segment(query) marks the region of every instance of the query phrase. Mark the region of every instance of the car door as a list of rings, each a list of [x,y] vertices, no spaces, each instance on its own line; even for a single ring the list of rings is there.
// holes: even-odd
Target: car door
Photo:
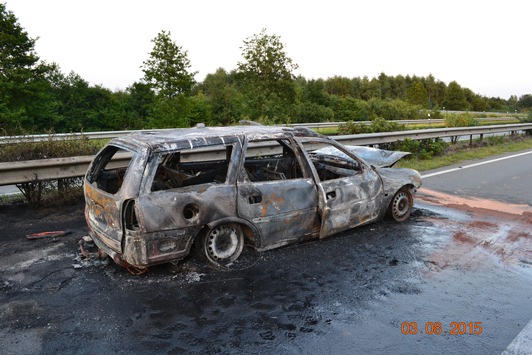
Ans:
[[[245,154],[242,159],[239,179],[237,183],[237,208],[239,217],[243,218],[255,225],[260,234],[259,249],[265,249],[272,248],[318,234],[319,226],[317,219],[317,206],[318,200],[316,187],[309,169],[301,166],[301,153],[294,149],[294,142],[287,138],[275,140],[260,140],[246,141],[244,147]]]
[[[381,179],[373,169],[353,156],[349,151],[339,144],[326,140],[318,140],[314,141],[306,141],[302,143],[314,168],[319,196],[319,208],[322,220],[321,224],[320,239],[325,237],[378,219],[383,199],[383,188]]]

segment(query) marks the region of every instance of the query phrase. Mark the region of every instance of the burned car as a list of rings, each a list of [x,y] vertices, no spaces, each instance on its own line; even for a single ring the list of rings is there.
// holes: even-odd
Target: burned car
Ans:
[[[413,194],[421,185],[420,175],[416,170],[389,168],[406,153],[353,146],[349,147],[304,128],[253,126],[203,127],[139,133],[113,139],[96,155],[85,176],[84,189],[86,204],[85,215],[93,241],[119,265],[141,267],[178,260],[188,256],[193,245],[212,265],[229,266],[240,256],[245,242],[260,251],[314,238],[324,238],[351,228],[379,220],[387,214],[400,223],[408,218],[413,206]]]

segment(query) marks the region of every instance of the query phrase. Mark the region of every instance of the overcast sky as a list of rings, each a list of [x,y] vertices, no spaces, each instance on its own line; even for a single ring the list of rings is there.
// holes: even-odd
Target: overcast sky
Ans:
[[[195,79],[202,82],[206,75],[221,67],[229,71],[236,68],[237,62],[242,60],[241,49],[244,40],[266,28],[268,34],[280,36],[288,55],[300,68],[294,73],[309,79],[331,77],[337,75],[347,77],[376,77],[382,72],[390,76],[401,75],[433,76],[447,84],[453,80],[479,94],[507,99],[512,95],[532,94],[532,0],[481,1],[465,0],[432,1],[428,0],[328,0],[324,1],[274,0],[263,1],[243,0],[148,0],[0,0],[5,2],[32,38],[37,38],[36,51],[42,60],[58,63],[65,74],[73,71],[92,84],[99,84],[112,90],[124,89],[144,77],[140,67],[153,47],[151,40],[162,30],[170,31],[172,40],[188,52],[193,71],[199,71]]]

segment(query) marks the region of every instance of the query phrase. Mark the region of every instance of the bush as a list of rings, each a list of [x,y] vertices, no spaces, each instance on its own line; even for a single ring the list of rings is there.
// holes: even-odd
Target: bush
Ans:
[[[0,162],[8,162],[56,158],[87,155],[94,155],[100,148],[95,142],[90,140],[85,135],[70,135],[58,140],[54,134],[49,134],[44,141],[38,141],[32,136],[26,135],[22,138],[23,142],[17,142],[14,137],[10,142],[3,144],[0,150]],[[17,184],[17,186],[24,196],[26,200],[31,206],[35,207],[41,205],[45,200],[49,204],[67,202],[79,199],[82,195],[82,187],[83,179],[78,177],[51,181],[42,181],[38,180]]]
[[[447,143],[440,138],[429,139],[419,140],[414,140],[407,138],[404,140],[399,142],[393,143],[392,150],[397,150],[404,151],[412,153],[412,155],[406,158],[412,159],[412,158],[421,160],[428,159],[436,155],[442,155],[446,151],[447,147]]]
[[[363,121],[369,119],[369,107],[367,102],[362,100],[349,97],[342,97],[332,96],[328,105],[334,114],[334,120],[339,121]]]
[[[322,105],[310,102],[301,102],[296,105],[295,110],[295,117],[292,123],[305,123],[326,122],[334,120],[334,111],[331,109]]]
[[[389,121],[381,117],[375,117],[369,125],[361,123],[350,121],[344,125],[340,125],[338,129],[339,134],[350,134],[373,133],[386,132],[401,131],[405,130],[405,126],[396,122]]]
[[[448,127],[462,127],[475,126],[479,125],[479,121],[473,117],[470,113],[462,113],[460,114],[447,114],[444,119],[445,126]]]
[[[526,117],[518,117],[519,121],[522,123],[532,123],[532,111],[529,111]],[[530,130],[525,130],[525,134],[528,135],[532,135],[532,129]]]
[[[420,108],[420,106],[410,104],[404,101],[398,99],[394,100],[389,99],[385,100],[373,98],[368,101],[369,108],[373,114],[379,117],[383,117],[389,120],[400,120],[413,119],[416,115]]]
[[[49,133],[44,140],[38,141],[33,136],[27,135],[23,135],[9,139],[7,143],[3,144],[0,150],[0,162],[20,161],[45,159],[66,157],[86,155],[94,155],[100,148],[95,142],[90,140],[83,134],[65,136],[59,140],[53,133]],[[21,139],[23,142],[16,142]]]
[[[472,116],[471,114],[467,113],[463,113],[459,114],[449,114],[445,116],[444,122],[446,127],[464,127],[475,126],[479,125],[479,121]],[[455,144],[460,136],[452,136],[451,139],[451,144]]]

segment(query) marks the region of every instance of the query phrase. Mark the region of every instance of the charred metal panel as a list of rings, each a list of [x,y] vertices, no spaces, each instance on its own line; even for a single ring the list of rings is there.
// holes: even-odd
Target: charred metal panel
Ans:
[[[191,228],[185,228],[174,231],[148,233],[144,234],[127,232],[125,238],[126,240],[124,253],[121,258],[128,263],[135,266],[144,266],[163,263],[184,258],[189,252],[194,239],[200,229],[199,227],[193,227]]]
[[[290,179],[277,181],[241,183],[238,184],[238,215],[254,224],[260,233],[260,243],[259,248],[266,249],[285,244],[291,241],[298,240],[311,235],[317,216],[317,195],[314,183],[311,179]]]
[[[422,184],[421,175],[416,171],[411,169],[401,168],[376,168],[376,172],[381,176],[385,189],[385,193],[393,195],[403,186],[411,185],[415,189],[420,188]]]
[[[138,233],[126,233],[124,243],[124,250],[121,259],[134,266],[148,266],[147,246],[147,241],[141,234],[137,232]]]
[[[216,220],[228,217],[232,217],[236,215],[236,187],[233,185],[215,184],[203,184],[168,190],[153,192],[140,197],[138,205],[141,223],[145,233],[170,230],[195,226],[201,226]]]
[[[352,228],[358,225],[367,223],[377,219],[382,208],[387,209],[383,206],[384,198],[382,184],[378,176],[373,170],[365,169],[364,171],[352,176],[324,181],[320,183],[323,189],[325,205],[323,209],[321,238]]]
[[[396,162],[406,156],[411,155],[409,152],[395,151],[386,150],[369,147],[361,146],[345,146],[358,157],[363,159],[367,163],[376,167],[389,167],[393,166]]]
[[[103,237],[110,248],[116,252],[121,253],[121,245],[122,235],[119,206],[117,202],[112,196],[103,193],[99,190],[88,184],[85,184],[84,188],[85,192],[86,206],[86,217],[89,228],[97,234],[95,238]]]
[[[94,231],[94,239],[100,239],[100,244],[106,244],[113,252],[122,253],[123,228],[122,221],[122,202],[130,198],[137,196],[140,183],[142,179],[147,156],[137,152],[123,152],[124,146],[111,144],[100,151],[88,170],[84,186],[86,205],[86,217],[89,228]],[[123,163],[122,156],[132,157],[126,167]],[[113,159],[118,158],[122,163],[116,164]]]
[[[347,148],[358,157],[362,159],[369,164],[378,167],[389,167],[393,165],[402,158],[411,154],[407,152],[392,151],[361,146],[344,146]],[[344,158],[348,158],[348,155],[334,147],[329,146],[327,147],[318,149],[312,152],[318,155],[336,155]]]

